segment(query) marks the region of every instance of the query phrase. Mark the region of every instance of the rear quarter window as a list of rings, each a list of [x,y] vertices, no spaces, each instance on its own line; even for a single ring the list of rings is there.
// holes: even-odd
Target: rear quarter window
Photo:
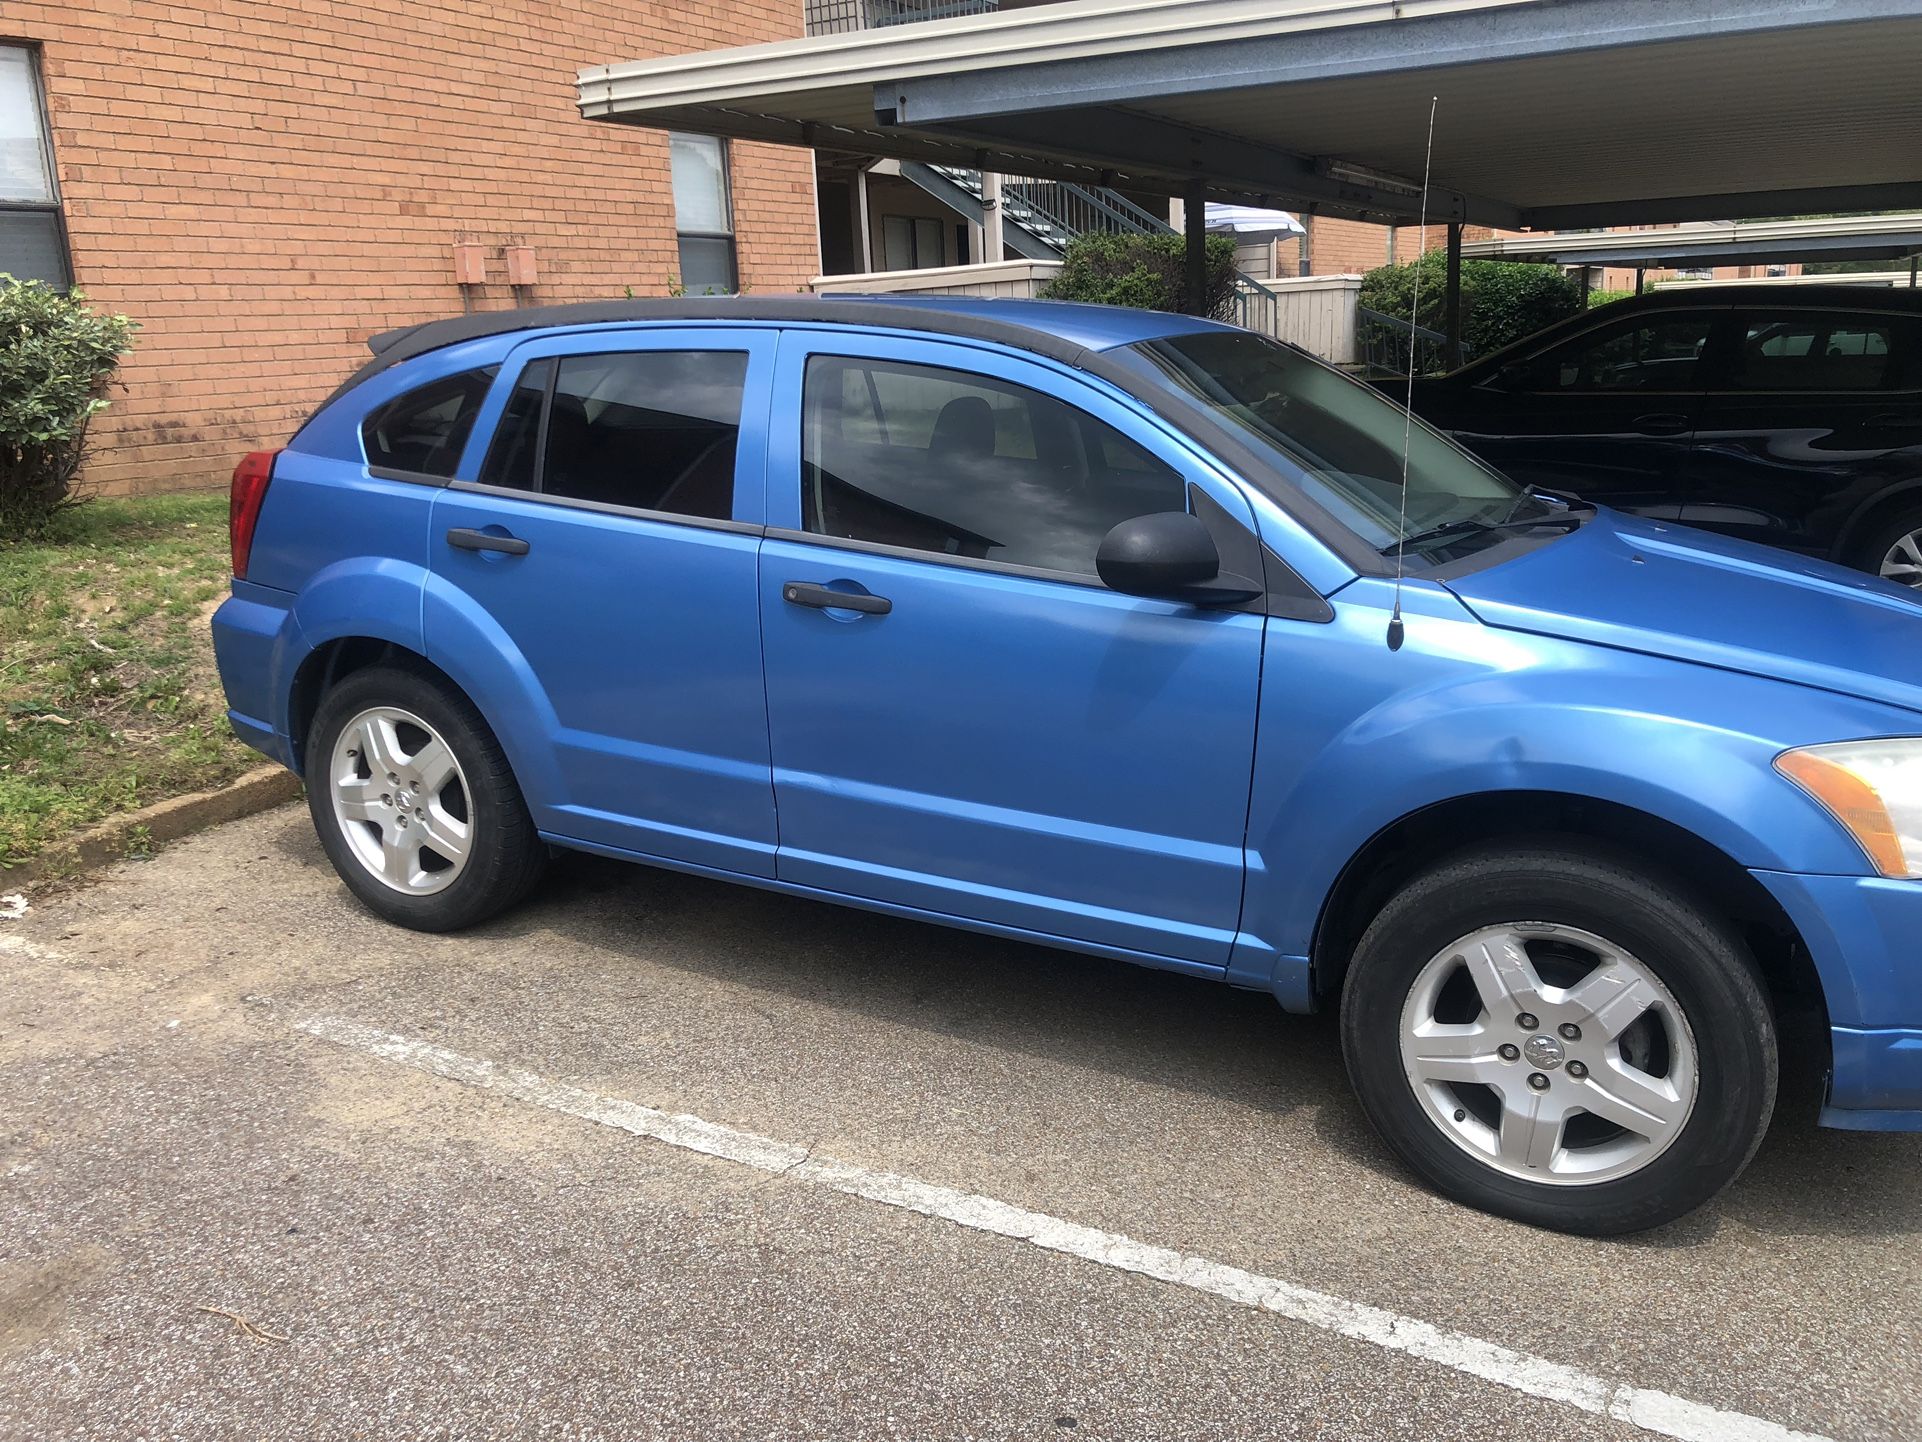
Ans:
[[[360,430],[369,467],[444,478],[452,477],[498,367],[489,366],[436,379],[385,402],[367,414]]]

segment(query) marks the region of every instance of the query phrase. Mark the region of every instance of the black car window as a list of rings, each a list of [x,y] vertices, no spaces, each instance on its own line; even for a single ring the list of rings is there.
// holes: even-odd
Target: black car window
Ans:
[[[451,478],[497,368],[491,366],[441,378],[400,395],[371,411],[360,428],[369,466]]]
[[[534,360],[524,368],[509,398],[490,444],[480,477],[482,484],[525,490],[535,489],[539,438],[545,404],[555,367],[553,359]]]
[[[539,490],[548,495],[704,518],[727,519],[732,516],[736,451],[748,358],[744,352],[647,351],[571,356],[560,359],[547,406]]]
[[[803,525],[811,533],[1092,576],[1098,545],[1113,526],[1136,515],[1186,509],[1183,478],[1103,422],[1041,392],[980,375],[930,366],[816,356],[808,362],[804,392]]]
[[[1903,318],[1841,313],[1808,312],[1757,316],[1749,321],[1731,373],[1730,385],[1740,390],[1845,392],[1882,390],[1895,380],[1900,334],[1908,328]]]
[[[1700,360],[1714,322],[1712,311],[1642,317],[1590,332],[1504,369],[1500,378],[1504,390],[1539,393],[1577,393],[1684,390],[1696,385]]]

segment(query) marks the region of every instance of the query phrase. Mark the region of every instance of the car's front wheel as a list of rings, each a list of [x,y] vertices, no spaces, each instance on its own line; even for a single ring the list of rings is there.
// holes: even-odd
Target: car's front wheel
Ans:
[[[1778,1060],[1771,1011],[1741,942],[1715,913],[1674,885],[1610,855],[1553,844],[1466,854],[1417,878],[1391,900],[1361,938],[1345,981],[1342,1010],[1343,1053],[1362,1104],[1379,1131],[1411,1167],[1442,1192],[1479,1208],[1540,1226],[1600,1236],[1644,1229],[1679,1217],[1711,1198],[1738,1175],[1758,1146],[1773,1108]]]
[[[476,923],[521,899],[539,878],[546,854],[500,745],[472,703],[438,679],[410,668],[377,665],[351,674],[324,697],[310,729],[305,760],[310,810],[322,846],[344,882],[366,906],[393,922],[422,931],[449,931]]]

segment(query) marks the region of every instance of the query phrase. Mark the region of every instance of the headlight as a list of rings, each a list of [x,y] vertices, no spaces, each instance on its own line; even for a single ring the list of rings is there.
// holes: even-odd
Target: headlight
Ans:
[[[1775,767],[1815,798],[1855,838],[1882,876],[1894,878],[1922,877],[1922,738],[1897,738],[1815,746],[1785,752],[1776,758]]]

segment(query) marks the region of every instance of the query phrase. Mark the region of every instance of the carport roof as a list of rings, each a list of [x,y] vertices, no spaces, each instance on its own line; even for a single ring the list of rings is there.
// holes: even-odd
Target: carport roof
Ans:
[[[1536,228],[1922,207],[1922,0],[1085,0],[586,69],[579,76],[580,109],[587,118],[1176,192],[1200,186],[1209,198],[1382,220],[1416,215],[1430,96],[1439,98],[1430,219]]]
[[[1782,221],[1693,223],[1651,230],[1566,232],[1502,237],[1463,244],[1463,257],[1590,266],[1600,265],[1631,266],[1712,264],[1727,261],[1900,259],[1922,253],[1922,212],[1887,215]]]

